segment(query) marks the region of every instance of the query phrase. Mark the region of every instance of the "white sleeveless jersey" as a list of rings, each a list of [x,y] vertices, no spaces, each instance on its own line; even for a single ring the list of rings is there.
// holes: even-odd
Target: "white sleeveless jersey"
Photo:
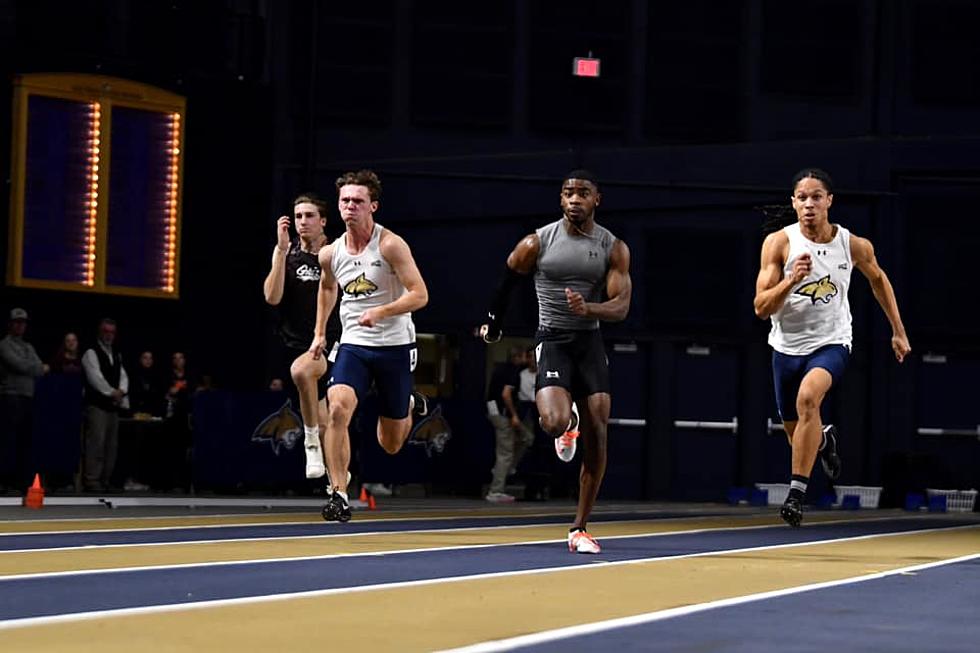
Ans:
[[[380,238],[384,227],[376,223],[369,242],[361,253],[356,255],[349,253],[347,246],[347,233],[335,241],[331,262],[331,269],[339,285],[340,303],[339,313],[342,327],[342,334],[339,342],[365,346],[386,346],[410,344],[415,342],[415,329],[410,312],[383,319],[372,327],[358,325],[358,319],[366,310],[393,302],[406,292],[392,267],[380,253]]]
[[[783,228],[789,239],[789,253],[783,270],[785,277],[790,277],[793,261],[803,253],[810,253],[812,268],[810,275],[793,288],[781,308],[771,316],[772,325],[768,342],[778,352],[791,355],[807,355],[825,345],[841,344],[850,349],[852,342],[852,322],[848,299],[848,291],[853,264],[850,249],[850,231],[836,224],[837,233],[830,243],[816,243],[807,239],[802,233],[799,223]]]

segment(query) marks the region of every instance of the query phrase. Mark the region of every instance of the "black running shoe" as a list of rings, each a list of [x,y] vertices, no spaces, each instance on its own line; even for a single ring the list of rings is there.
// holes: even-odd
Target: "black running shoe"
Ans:
[[[420,392],[413,390],[411,395],[414,399],[414,405],[412,413],[415,418],[421,418],[427,416],[429,412],[427,397]]]
[[[325,504],[321,512],[322,517],[326,521],[348,522],[351,518],[352,514],[348,501],[341,496],[338,492],[333,492],[328,496]]]
[[[780,517],[788,524],[792,527],[796,528],[800,526],[802,521],[803,511],[802,506],[799,500],[792,497],[788,497],[780,509]]]
[[[823,432],[826,442],[823,448],[819,452],[820,461],[824,471],[830,480],[835,480],[839,478],[842,466],[840,457],[837,448],[837,429],[832,425],[828,425],[823,428]]]

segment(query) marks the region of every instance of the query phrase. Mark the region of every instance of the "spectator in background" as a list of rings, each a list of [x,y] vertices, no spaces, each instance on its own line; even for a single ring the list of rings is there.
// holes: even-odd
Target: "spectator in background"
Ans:
[[[271,379],[268,388],[268,390],[275,392],[280,392],[284,391],[284,384],[282,378],[276,377]]]
[[[85,442],[83,480],[85,491],[102,491],[106,489],[115,466],[118,448],[119,410],[129,408],[128,390],[129,380],[120,355],[113,347],[118,325],[112,318],[105,318],[99,322],[97,344],[84,352],[82,359],[85,382]]]
[[[144,351],[140,355],[137,367],[133,373],[130,382],[130,406],[133,413],[137,418],[144,417],[162,417],[164,393],[162,382],[154,364],[154,356],[152,351]]]
[[[186,418],[189,413],[189,399],[191,390],[186,368],[186,356],[182,351],[177,351],[172,354],[171,361],[171,368],[166,396],[166,405],[165,418],[170,419],[176,417]]]
[[[42,363],[33,346],[24,339],[28,318],[27,312],[21,308],[15,308],[10,311],[7,336],[0,340],[0,446],[0,463],[3,472],[0,481],[0,492],[8,484],[23,494],[32,480],[31,459],[33,402],[35,379],[47,372],[48,366]]]
[[[165,410],[164,414],[166,441],[163,456],[166,467],[169,471],[169,477],[163,479],[167,489],[179,488],[186,490],[190,483],[189,470],[189,453],[192,442],[190,425],[191,397],[194,387],[187,372],[185,352],[175,350],[171,357],[171,366],[165,399]]]
[[[526,366],[521,370],[519,375],[518,398],[517,408],[522,422],[527,430],[533,434],[537,423],[537,413],[535,405],[535,394],[537,367],[534,350],[530,349],[525,354]]]
[[[496,364],[488,388],[487,400],[488,418],[495,430],[495,462],[492,472],[492,478],[486,500],[492,502],[513,502],[515,497],[505,492],[507,476],[517,465],[527,448],[534,441],[533,431],[528,431],[521,421],[517,408],[517,389],[520,385],[520,372],[525,364],[525,354],[523,350],[515,347],[510,349],[508,362]]]
[[[72,332],[67,332],[64,337],[63,340],[50,364],[51,371],[55,373],[81,373],[82,369],[79,351],[79,342],[76,334]]]
[[[200,377],[194,389],[194,393],[195,395],[202,392],[207,392],[215,389],[213,378],[211,374],[203,373]]]
[[[151,489],[146,482],[160,473],[155,463],[160,432],[157,424],[151,424],[152,419],[162,417],[164,393],[162,382],[154,364],[154,354],[148,350],[141,353],[137,365],[130,378],[130,390],[129,397],[133,420],[124,423],[119,466],[121,472],[127,475],[122,489],[129,491],[145,491]]]

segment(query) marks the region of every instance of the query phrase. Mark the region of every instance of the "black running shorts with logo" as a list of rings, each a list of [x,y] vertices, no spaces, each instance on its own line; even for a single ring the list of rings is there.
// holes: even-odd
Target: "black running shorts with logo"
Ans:
[[[536,390],[551,386],[557,386],[567,389],[574,399],[600,393],[610,393],[608,362],[603,341],[599,329],[578,331],[541,329],[536,333],[535,353],[538,369],[536,380]]]

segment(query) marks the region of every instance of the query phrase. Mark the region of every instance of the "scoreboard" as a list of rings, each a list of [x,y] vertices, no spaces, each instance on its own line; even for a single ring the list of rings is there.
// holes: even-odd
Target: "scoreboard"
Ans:
[[[10,225],[7,282],[14,286],[171,298],[178,298],[182,180],[186,101],[184,97],[143,84],[108,77],[78,74],[32,74],[16,77],[14,84]]]

